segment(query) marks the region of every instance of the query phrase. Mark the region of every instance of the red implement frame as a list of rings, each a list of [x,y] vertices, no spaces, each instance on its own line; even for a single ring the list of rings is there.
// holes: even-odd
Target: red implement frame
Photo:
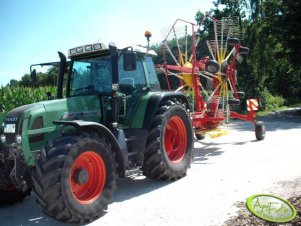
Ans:
[[[185,82],[184,74],[185,75],[189,74],[191,76],[189,81],[192,83],[187,85],[192,88],[195,109],[193,110],[191,114],[193,126],[196,132],[209,131],[217,128],[225,119],[223,108],[221,110],[218,105],[219,91],[218,87],[220,86],[218,76],[213,76],[213,100],[210,105],[210,108],[207,108],[207,104],[201,95],[202,85],[200,81],[199,73],[205,70],[205,66],[208,60],[208,57],[204,57],[197,61],[197,42],[195,28],[196,24],[184,20],[178,19],[173,25],[163,42],[163,64],[159,66],[164,68],[167,85],[168,89],[171,90],[171,86],[169,81],[170,71],[172,71],[184,76],[180,83],[181,87]],[[183,55],[178,45],[177,57],[173,56],[174,64],[167,63],[167,54],[172,54],[170,49],[167,45],[167,37],[175,31],[175,27],[178,22],[188,23],[192,28],[191,37],[191,56],[188,65],[183,59]],[[232,91],[233,97],[237,99],[239,98],[235,84],[236,78],[236,61],[239,54],[240,44],[235,44],[233,48],[235,48],[231,63],[226,67],[226,71],[222,78],[226,80],[227,86],[230,86]],[[256,115],[254,111],[250,111],[246,116],[233,111],[228,112],[229,117],[252,122],[255,124]],[[215,23],[217,20],[210,17]],[[201,23],[202,24],[205,18],[205,16]],[[187,55],[186,60],[187,62]]]

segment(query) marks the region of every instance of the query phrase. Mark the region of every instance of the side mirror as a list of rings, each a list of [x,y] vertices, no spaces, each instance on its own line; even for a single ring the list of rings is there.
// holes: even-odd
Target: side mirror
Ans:
[[[123,56],[123,62],[124,70],[127,71],[132,71],[136,70],[136,56],[134,52],[125,52]]]
[[[33,84],[36,84],[37,80],[36,69],[34,69],[31,73],[31,77]]]

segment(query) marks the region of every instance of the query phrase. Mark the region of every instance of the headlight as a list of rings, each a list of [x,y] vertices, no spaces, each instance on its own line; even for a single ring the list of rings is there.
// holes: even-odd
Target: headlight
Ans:
[[[22,143],[22,139],[21,135],[16,135],[15,140],[17,144],[21,144]]]
[[[2,144],[6,143],[6,137],[3,133],[1,136],[1,142]]]

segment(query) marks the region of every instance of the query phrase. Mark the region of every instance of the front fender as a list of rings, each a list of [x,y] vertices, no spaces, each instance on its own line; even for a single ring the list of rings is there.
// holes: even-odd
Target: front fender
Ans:
[[[160,92],[158,93],[154,93],[149,99],[147,104],[144,118],[143,123],[143,128],[145,129],[149,129],[151,125],[152,121],[161,102],[167,99],[179,99],[182,101],[189,107],[189,105],[188,101],[186,97],[183,93],[179,92]]]
[[[116,154],[116,159],[118,163],[117,172],[118,170],[119,176],[124,177],[125,175],[125,168],[126,162],[125,164],[125,159],[119,145],[117,140],[112,132],[105,126],[99,123],[87,121],[79,120],[74,120],[72,121],[55,121],[52,123],[58,125],[60,124],[65,126],[69,125],[74,127],[78,129],[81,129],[87,131],[93,131],[105,136],[110,142],[111,143],[113,152]]]

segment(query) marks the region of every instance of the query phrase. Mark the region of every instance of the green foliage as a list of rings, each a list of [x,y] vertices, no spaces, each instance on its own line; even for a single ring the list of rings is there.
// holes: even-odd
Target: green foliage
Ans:
[[[33,84],[33,81],[30,74],[26,74],[22,77],[20,81],[18,81],[14,79],[12,79],[8,85],[11,87],[18,87],[16,86],[28,87],[39,86],[37,87],[46,86],[56,86],[57,83],[58,67],[52,66],[44,73],[40,72],[37,73],[36,78],[37,76],[36,83],[37,84]]]
[[[250,52],[245,58],[242,64],[238,65],[238,79],[239,89],[245,91],[247,98],[259,96],[263,96],[263,106],[268,109],[277,106],[282,106],[285,98],[287,104],[299,103],[301,100],[301,62],[300,54],[301,32],[301,1],[289,0],[271,0],[267,1],[253,0],[215,0],[214,4],[216,8],[212,10],[211,16],[220,19],[224,17],[238,16],[240,29],[244,32],[244,40],[241,40],[241,45],[249,47]],[[196,15],[196,20],[199,23],[203,15],[199,11]],[[209,22],[206,29],[210,31],[210,26]]]
[[[21,87],[11,87],[7,86],[5,87],[1,87],[0,92],[0,112],[7,111],[11,110],[17,107],[24,105],[42,101],[48,99],[47,92],[51,93],[54,97],[56,93],[56,87],[49,87],[51,86],[37,88]]]
[[[264,88],[263,92],[262,90],[260,97],[259,95],[259,100],[260,110],[270,110],[278,108],[284,106],[285,100],[280,96],[274,96],[269,92],[267,88]]]

